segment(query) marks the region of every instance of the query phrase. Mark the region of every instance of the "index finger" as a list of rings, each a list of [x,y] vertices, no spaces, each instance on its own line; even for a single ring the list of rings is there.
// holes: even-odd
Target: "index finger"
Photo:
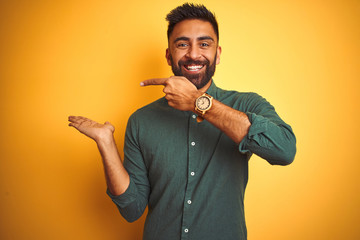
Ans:
[[[140,83],[141,86],[157,85],[164,85],[165,87],[166,83],[166,80],[167,82],[168,78],[153,78],[151,79],[145,80]]]

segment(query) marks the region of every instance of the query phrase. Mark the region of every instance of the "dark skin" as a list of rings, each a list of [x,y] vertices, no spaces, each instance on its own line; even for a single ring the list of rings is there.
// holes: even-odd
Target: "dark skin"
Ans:
[[[169,65],[171,65],[171,59],[175,64],[182,60],[196,60],[200,61],[207,60],[211,63],[217,64],[220,62],[221,48],[218,44],[216,35],[210,23],[202,20],[184,20],[176,25],[169,39],[169,46],[166,52],[166,57]],[[73,127],[96,142],[102,158],[108,189],[114,195],[120,195],[125,192],[129,185],[130,181],[129,175],[123,166],[113,135],[115,128],[108,122],[101,124],[87,118],[78,116],[69,116],[69,126]],[[163,91],[170,107],[183,111],[191,111],[195,112],[195,100],[205,92],[211,86],[211,80],[204,85],[204,87],[197,89],[193,82],[182,76],[172,76],[168,78],[157,78],[145,80],[139,84],[143,86],[160,85],[164,86]],[[206,120],[222,131],[232,139],[238,145],[247,134],[251,124],[246,114],[237,110],[231,108],[214,99],[212,107],[204,116]],[[182,66],[180,70],[187,76],[204,76],[205,74],[206,66],[199,64],[188,66]],[[200,77],[200,82],[205,79]]]

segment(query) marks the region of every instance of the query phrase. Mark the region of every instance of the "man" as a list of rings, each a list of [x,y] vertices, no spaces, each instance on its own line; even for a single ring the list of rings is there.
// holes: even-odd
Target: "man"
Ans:
[[[164,85],[164,97],[138,110],[130,117],[126,131],[124,153],[124,166],[120,159],[113,136],[114,128],[110,123],[100,124],[82,117],[69,117],[70,125],[96,141],[103,160],[109,195],[125,219],[131,222],[139,218],[148,205],[148,212],[144,229],[144,239],[164,240],[187,239],[247,239],[243,200],[248,177],[248,161],[253,152],[273,164],[287,165],[293,161],[296,152],[295,137],[289,125],[282,121],[268,102],[257,94],[222,90],[216,86],[212,79],[216,65],[220,62],[221,48],[218,44],[219,36],[217,23],[214,15],[201,5],[185,4],[171,11],[166,17],[169,22],[168,33],[168,48],[166,52],[167,63],[171,66],[175,76],[167,78],[151,79],[142,82],[141,86],[156,85]]]

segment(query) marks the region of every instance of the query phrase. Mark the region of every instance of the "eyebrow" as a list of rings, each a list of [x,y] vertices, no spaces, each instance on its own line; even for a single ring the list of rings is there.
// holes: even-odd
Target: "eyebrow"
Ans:
[[[179,41],[189,41],[190,39],[190,38],[183,36],[181,37],[179,37],[174,40],[174,44],[175,43]]]
[[[177,38],[174,40],[174,44],[175,43],[179,41],[188,41],[191,39],[188,37],[182,36]],[[197,40],[199,41],[206,40],[210,40],[214,42],[214,39],[212,37],[208,36],[200,36],[202,37],[198,37]]]
[[[208,36],[203,36],[196,39],[201,41],[202,40],[209,40],[214,41],[214,39],[212,37]]]

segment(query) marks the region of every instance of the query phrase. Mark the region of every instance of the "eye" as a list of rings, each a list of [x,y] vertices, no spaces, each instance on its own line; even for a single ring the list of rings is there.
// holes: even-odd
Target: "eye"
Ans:
[[[209,47],[209,44],[205,42],[201,43],[200,42],[200,47],[204,47],[202,48],[206,47]]]
[[[178,43],[177,46],[179,48],[185,48],[189,45],[186,43]]]

